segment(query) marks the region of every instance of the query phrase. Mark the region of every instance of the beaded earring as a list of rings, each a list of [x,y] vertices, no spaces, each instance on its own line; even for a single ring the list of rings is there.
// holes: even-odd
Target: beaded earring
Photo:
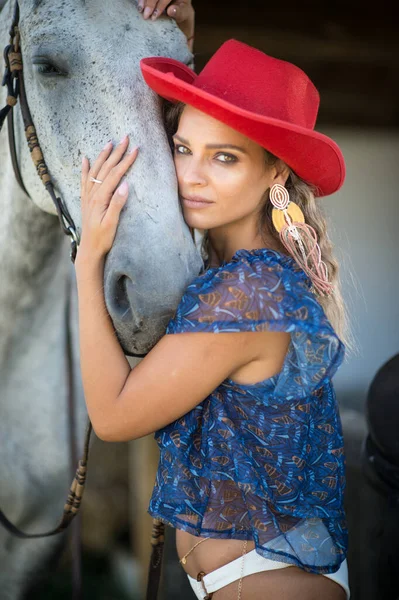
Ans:
[[[332,293],[333,289],[333,285],[328,279],[328,272],[326,264],[321,259],[321,251],[317,241],[317,235],[314,229],[305,223],[305,219],[302,211],[299,206],[290,200],[288,191],[285,187],[279,184],[274,184],[270,190],[269,198],[274,208],[272,210],[272,219],[274,227],[279,233],[280,240],[299,265],[309,277],[317,291],[322,295],[328,295]]]

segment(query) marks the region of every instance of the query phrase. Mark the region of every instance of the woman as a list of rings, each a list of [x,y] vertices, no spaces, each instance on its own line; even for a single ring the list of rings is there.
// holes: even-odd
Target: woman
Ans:
[[[101,294],[104,258],[112,245],[121,210],[128,197],[127,184],[119,181],[135,161],[138,149],[126,153],[130,141],[126,137],[114,150],[109,143],[92,166],[84,158],[82,170],[82,238],[76,262],[80,319],[81,368],[88,411],[97,434],[106,441],[130,440],[154,432],[162,454],[149,510],[151,515],[176,528],[177,552],[197,598],[305,599],[341,600],[349,597],[346,562],[347,536],[343,503],[345,476],[342,430],[331,378],[343,360],[344,346],[333,327],[342,334],[343,313],[337,280],[337,267],[314,194],[327,196],[341,187],[344,177],[344,161],[338,146],[329,138],[313,130],[319,103],[317,90],[302,70],[232,39],[221,46],[198,76],[182,63],[161,57],[142,59],[143,76],[153,90],[176,105],[171,114],[178,121],[173,136],[175,166],[184,218],[190,227],[204,232],[205,269],[188,287],[165,334],[138,366],[131,370],[118,343]]]

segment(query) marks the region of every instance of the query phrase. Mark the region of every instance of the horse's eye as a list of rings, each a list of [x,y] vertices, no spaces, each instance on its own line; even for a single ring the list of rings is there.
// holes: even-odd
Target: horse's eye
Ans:
[[[61,73],[57,68],[52,65],[48,64],[47,65],[41,64],[43,65],[38,65],[38,72],[42,74],[61,74]]]
[[[40,59],[34,59],[33,63],[36,69],[37,73],[44,76],[65,76],[68,74],[58,66],[47,60]]]

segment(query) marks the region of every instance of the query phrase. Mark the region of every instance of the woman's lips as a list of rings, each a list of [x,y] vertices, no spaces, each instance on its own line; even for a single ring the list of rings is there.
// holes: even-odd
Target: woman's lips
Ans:
[[[194,197],[188,198],[182,197],[182,201],[184,206],[191,208],[204,208],[212,204],[214,203],[211,201],[205,200],[198,197]]]

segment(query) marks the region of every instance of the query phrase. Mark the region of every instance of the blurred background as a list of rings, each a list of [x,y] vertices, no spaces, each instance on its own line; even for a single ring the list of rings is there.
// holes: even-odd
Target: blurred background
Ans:
[[[366,409],[369,387],[378,370],[399,351],[399,285],[397,276],[399,207],[397,189],[399,181],[399,65],[397,23],[392,2],[366,3],[352,0],[329,2],[287,0],[283,3],[194,0],[196,15],[195,61],[197,73],[226,39],[233,38],[246,42],[273,56],[293,62],[308,74],[320,92],[321,104],[316,129],[332,137],[343,150],[347,167],[347,178],[341,192],[321,201],[330,219],[330,232],[340,264],[344,298],[347,304],[355,345],[334,380],[343,423],[346,449],[348,482],[346,499],[350,538],[348,562],[352,600],[396,600],[399,596],[399,583],[396,571],[398,545],[399,495],[389,486],[372,485],[364,473],[364,462],[371,464],[370,456],[365,458],[364,444],[368,431]],[[154,481],[158,453],[153,436],[126,444],[105,444],[96,440],[91,454],[87,489],[81,512],[84,548],[84,597],[110,600],[143,598],[150,547],[151,519],[145,511]],[[166,528],[166,547],[164,559],[162,600],[194,597],[185,575],[177,560],[173,530]],[[48,579],[28,596],[28,600],[51,598],[70,598],[70,553],[67,546],[60,549],[61,560]],[[382,401],[379,407],[382,422],[395,420],[396,412],[386,412]],[[390,447],[390,440],[383,439],[381,446]],[[148,454],[153,457],[149,468]]]

